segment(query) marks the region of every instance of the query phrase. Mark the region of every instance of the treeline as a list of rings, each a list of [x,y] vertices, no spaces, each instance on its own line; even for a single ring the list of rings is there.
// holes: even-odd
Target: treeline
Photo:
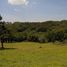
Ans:
[[[64,20],[60,21],[53,21],[39,22],[34,22],[36,23],[32,22],[23,22],[25,23],[21,22],[17,22],[11,23],[7,22],[6,21],[4,25],[6,29],[7,29],[9,33],[6,33],[4,37],[4,41],[7,42],[20,42],[25,41],[40,42],[44,43],[47,42],[53,42],[58,41],[63,42],[61,41],[67,40],[67,20]]]

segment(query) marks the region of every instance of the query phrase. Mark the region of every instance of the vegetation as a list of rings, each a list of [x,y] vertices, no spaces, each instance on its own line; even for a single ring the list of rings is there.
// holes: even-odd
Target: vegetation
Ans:
[[[5,48],[2,50],[1,48],[0,53],[0,67],[67,67],[67,45],[65,45],[61,43],[41,43],[27,42],[24,42],[20,43],[5,43],[4,46]],[[60,46],[63,45],[65,46]]]
[[[53,21],[39,22],[33,23],[35,22],[30,23],[32,22],[15,22],[13,23],[0,21],[0,39],[1,43],[0,46],[1,44],[0,53],[0,67],[67,67],[67,46],[65,42],[66,41],[67,43],[67,20],[64,20],[60,21]],[[2,18],[0,15],[0,20],[2,20]],[[4,47],[3,45],[4,42]],[[18,43],[19,42],[21,43]],[[35,43],[36,42],[38,43]],[[50,42],[52,43],[49,43]],[[61,43],[62,42],[64,43]]]
[[[8,33],[8,31],[5,26],[5,22],[0,21],[0,39],[2,48],[1,46],[2,50],[4,48],[3,44],[5,40],[5,37],[8,37],[6,36]],[[2,20],[1,14],[0,16],[0,20]]]
[[[39,22],[34,23],[32,22],[33,23],[29,22],[23,22],[25,23],[21,22],[17,22],[11,23],[7,22],[6,21],[4,25],[7,30],[9,30],[9,34],[8,32],[7,35],[5,37],[5,42],[20,42],[25,41],[38,42],[43,42],[41,43],[49,42],[53,42],[60,41],[61,42],[67,40],[67,20],[63,20],[61,21],[53,21]]]
[[[0,21],[0,35],[1,45],[3,49],[4,47],[3,48],[4,37],[4,23],[3,23]],[[1,21],[2,19],[1,15],[0,14],[0,19]]]
[[[4,42],[10,42],[8,43],[13,42],[20,42],[24,41],[37,42],[43,43],[50,42],[54,42],[58,41],[62,42],[66,40],[67,40],[67,20],[64,20],[60,21],[53,21],[39,22],[34,22],[36,23],[32,22],[15,22],[13,23],[0,21],[0,39],[2,48],[4,48],[3,45]],[[0,20],[2,20],[1,14],[0,16]]]

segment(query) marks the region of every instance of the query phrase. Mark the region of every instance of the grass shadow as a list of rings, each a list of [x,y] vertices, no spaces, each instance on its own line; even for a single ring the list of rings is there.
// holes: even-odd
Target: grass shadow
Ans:
[[[14,50],[18,48],[16,48],[0,48],[0,50]]]

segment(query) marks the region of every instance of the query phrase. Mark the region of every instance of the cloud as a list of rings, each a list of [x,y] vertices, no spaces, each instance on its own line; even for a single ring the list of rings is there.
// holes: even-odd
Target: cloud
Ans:
[[[25,0],[8,0],[8,3],[12,5],[28,5],[29,1]]]

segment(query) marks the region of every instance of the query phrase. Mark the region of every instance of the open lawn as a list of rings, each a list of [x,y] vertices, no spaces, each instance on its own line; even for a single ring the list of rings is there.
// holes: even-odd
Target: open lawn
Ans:
[[[0,49],[0,67],[67,67],[67,45],[64,46],[59,44],[57,45],[50,43],[39,43],[27,42],[23,42],[21,43],[8,43],[4,44],[5,48],[4,50]]]

